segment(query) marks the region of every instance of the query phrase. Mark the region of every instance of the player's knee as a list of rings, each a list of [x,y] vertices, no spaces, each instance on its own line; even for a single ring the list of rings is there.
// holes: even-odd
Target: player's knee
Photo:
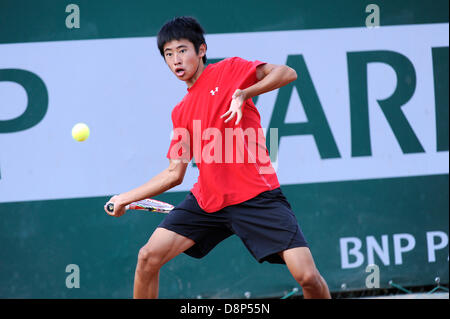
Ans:
[[[320,286],[320,275],[318,271],[316,270],[308,270],[294,276],[296,280],[300,285],[303,288],[314,288]]]
[[[149,248],[144,246],[139,250],[138,257],[138,267],[137,267],[139,272],[150,273],[159,271],[159,270],[162,266],[161,262],[162,258],[158,253]]]

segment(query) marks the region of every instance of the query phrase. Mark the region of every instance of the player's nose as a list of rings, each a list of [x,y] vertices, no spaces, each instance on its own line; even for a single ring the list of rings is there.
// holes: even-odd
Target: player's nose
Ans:
[[[177,66],[182,62],[181,57],[181,56],[176,53],[174,55],[174,60],[173,60],[175,65]]]

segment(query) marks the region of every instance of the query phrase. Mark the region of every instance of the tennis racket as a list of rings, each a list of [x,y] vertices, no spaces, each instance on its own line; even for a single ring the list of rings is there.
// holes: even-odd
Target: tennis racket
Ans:
[[[153,199],[145,199],[143,200],[137,201],[125,206],[126,211],[127,210],[142,210],[151,212],[168,213],[174,208],[174,206],[170,204],[160,201]],[[114,203],[108,203],[106,207],[107,211],[112,213],[114,210]]]

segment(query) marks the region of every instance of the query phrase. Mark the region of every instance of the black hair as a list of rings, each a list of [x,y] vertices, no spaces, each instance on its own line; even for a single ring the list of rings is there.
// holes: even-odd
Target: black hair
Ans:
[[[204,30],[196,19],[192,17],[186,16],[182,16],[180,17],[176,17],[171,20],[167,22],[163,25],[158,33],[157,38],[157,42],[158,48],[162,56],[164,57],[163,46],[168,42],[175,40],[186,39],[190,41],[193,45],[198,55],[200,45],[204,43],[206,45],[204,37]],[[207,59],[205,54],[203,57],[203,63],[206,64]]]

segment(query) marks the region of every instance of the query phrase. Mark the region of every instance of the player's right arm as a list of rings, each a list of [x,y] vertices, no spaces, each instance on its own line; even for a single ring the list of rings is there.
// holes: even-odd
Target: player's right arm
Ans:
[[[163,193],[168,190],[182,183],[185,175],[188,163],[181,160],[175,160],[169,159],[169,166],[164,170],[144,184],[125,193],[113,196],[108,202],[114,203],[114,213],[109,213],[106,209],[106,203],[105,206],[105,211],[113,216],[118,217],[125,213],[125,206],[133,202],[147,198],[153,197]]]

